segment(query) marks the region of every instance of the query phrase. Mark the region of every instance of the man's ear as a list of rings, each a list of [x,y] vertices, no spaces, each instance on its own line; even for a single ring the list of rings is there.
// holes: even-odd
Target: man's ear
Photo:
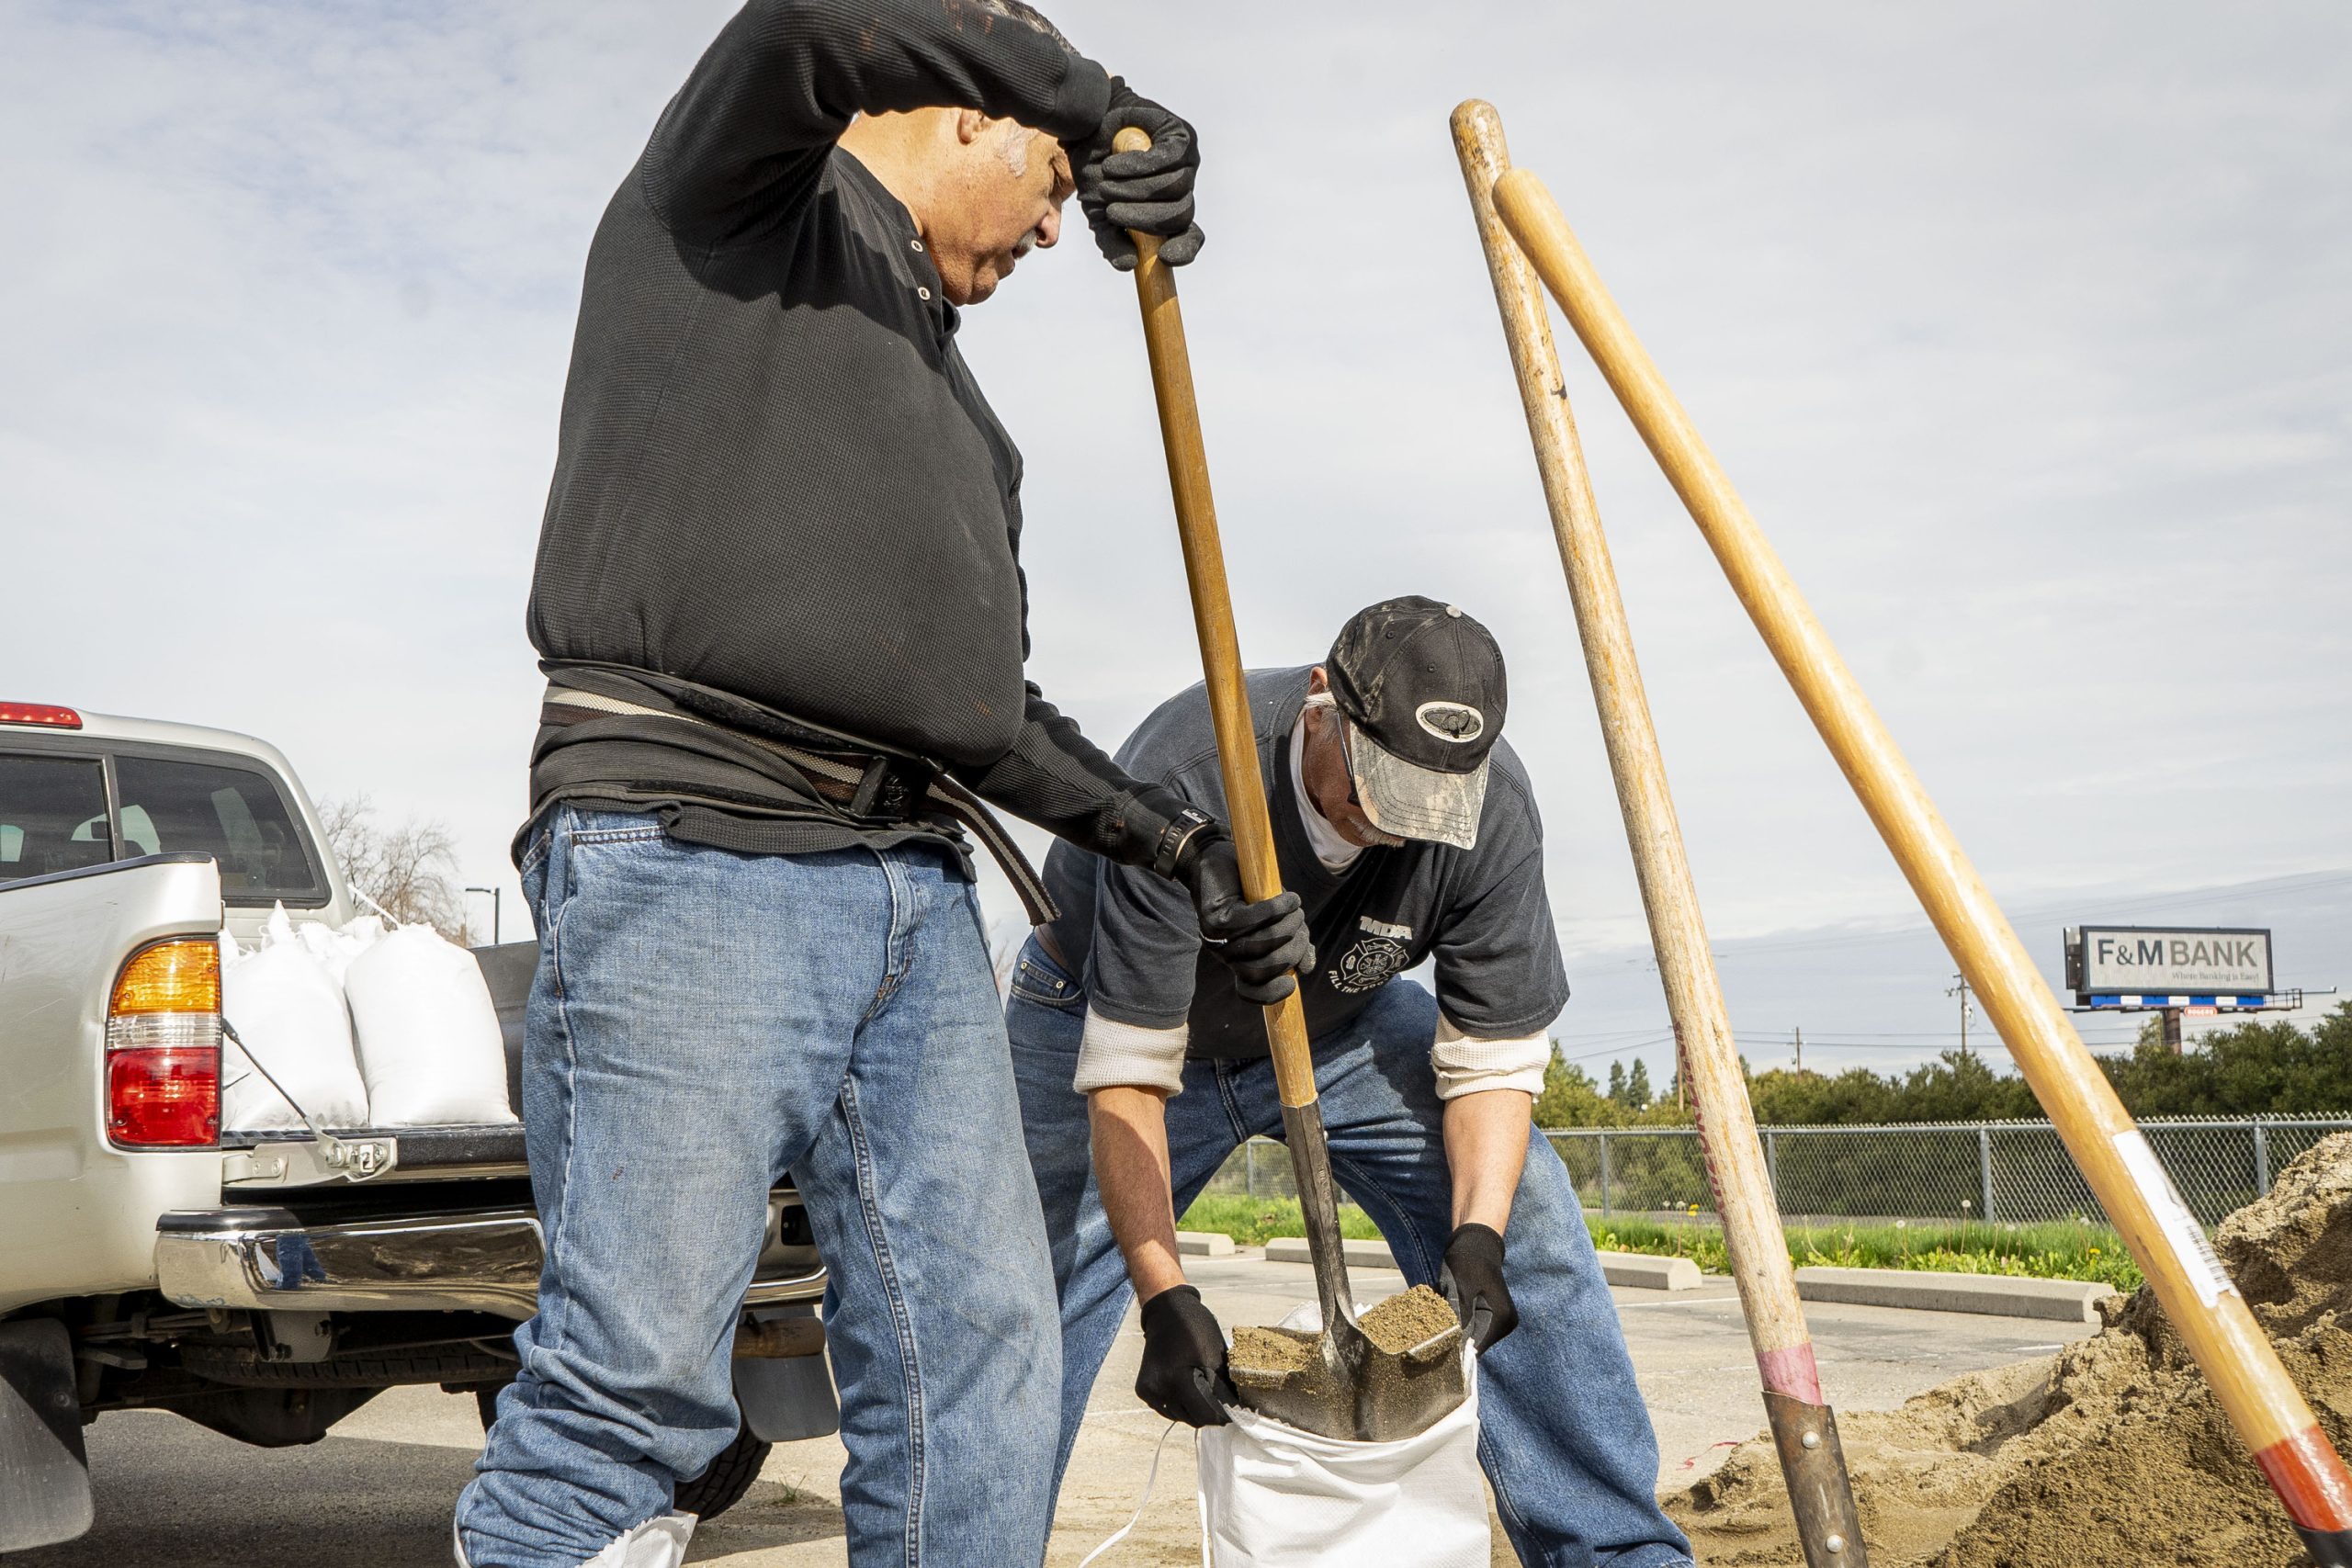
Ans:
[[[955,123],[958,141],[968,146],[978,141],[990,123],[989,117],[975,109],[965,108],[957,110]]]
[[[1308,691],[1310,694],[1318,694],[1329,689],[1329,683],[1325,667],[1319,664],[1310,670]]]

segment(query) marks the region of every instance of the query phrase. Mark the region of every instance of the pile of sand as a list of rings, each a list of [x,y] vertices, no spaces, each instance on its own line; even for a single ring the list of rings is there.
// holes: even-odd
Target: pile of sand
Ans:
[[[2149,1291],[2107,1310],[2104,1331],[2052,1357],[1951,1381],[1888,1413],[1841,1413],[1838,1424],[1874,1568],[2140,1568],[2152,1563],[2227,1563],[2232,1568],[2287,1568],[2307,1561],[2293,1531]],[[2215,1238],[2216,1248],[2338,1450],[2352,1453],[2352,1133],[2327,1138],[2290,1165],[2267,1197],[2229,1217]],[[1745,1442],[1718,1472],[1667,1500],[1668,1511],[1690,1536],[1700,1562],[1724,1566],[1803,1563],[1769,1434]]]

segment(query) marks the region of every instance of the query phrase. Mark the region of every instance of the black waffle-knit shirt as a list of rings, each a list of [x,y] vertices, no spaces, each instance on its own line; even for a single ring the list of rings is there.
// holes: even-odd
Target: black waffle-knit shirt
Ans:
[[[837,141],[855,114],[966,106],[1070,140],[1094,131],[1110,98],[1102,68],[986,0],[753,0],[729,23],[668,108],[601,220],[590,254],[528,615],[530,639],[553,670],[571,661],[669,676],[935,761],[992,802],[1120,862],[1146,861],[1175,803],[1127,777],[1024,681],[1026,586],[1018,560],[1022,459],[956,348],[957,320],[909,210]],[[837,846],[859,835],[819,808],[797,818],[771,776],[727,771],[700,750],[666,745],[662,727],[618,717],[541,730],[534,753],[534,810],[563,798],[635,807],[674,794],[671,830],[737,849],[788,852]]]

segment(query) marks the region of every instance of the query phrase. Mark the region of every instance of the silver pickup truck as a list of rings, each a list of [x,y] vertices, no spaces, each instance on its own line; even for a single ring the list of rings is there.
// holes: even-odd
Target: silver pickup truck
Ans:
[[[533,1313],[543,1249],[519,1126],[339,1127],[224,1135],[219,1117],[222,1034],[218,932],[253,941],[275,903],[300,919],[343,923],[355,911],[311,804],[277,750],[239,734],[0,702],[0,1553],[69,1539],[88,1529],[94,1513],[82,1427],[111,1410],[161,1409],[263,1447],[307,1443],[387,1387],[427,1382],[490,1403],[515,1371],[511,1329]],[[742,1496],[772,1442],[831,1432],[838,1417],[817,1310],[826,1279],[797,1196],[781,1186],[737,1338],[736,1388],[745,1424],[734,1445],[679,1495],[679,1507],[708,1517]],[[504,1028],[510,1092],[519,1105],[521,1017],[537,947],[520,942],[475,950]]]

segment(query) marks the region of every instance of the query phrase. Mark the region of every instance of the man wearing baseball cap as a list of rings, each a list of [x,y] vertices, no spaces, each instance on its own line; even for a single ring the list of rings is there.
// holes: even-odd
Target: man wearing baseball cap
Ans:
[[[1526,772],[1500,736],[1507,701],[1503,658],[1487,629],[1456,607],[1416,595],[1376,604],[1349,620],[1322,665],[1250,672],[1249,694],[1283,886],[1302,898],[1315,953],[1299,976],[1335,1176],[1377,1223],[1409,1282],[1436,1285],[1454,1305],[1481,1357],[1481,1453],[1511,1543],[1524,1563],[1651,1568],[1690,1562],[1687,1541],[1655,1505],[1657,1448],[1568,1175],[1530,1122],[1552,1050],[1545,1032],[1569,994],[1544,883],[1541,827]],[[1228,1420],[1225,1337],[1180,1266],[1173,1221],[1243,1141],[1283,1126],[1261,1007],[1239,997],[1183,901],[1148,875],[1062,844],[1045,865],[1062,918],[1035,931],[1013,969],[1006,1012],[1029,1152],[1044,1206],[1063,1320],[1062,1465],[1131,1294],[1141,1298],[1145,1346],[1136,1392],[1159,1413],[1199,1427]],[[1117,754],[1123,768],[1223,820],[1226,806],[1206,695],[1195,685],[1149,715]],[[1434,960],[1431,989],[1400,976]]]

